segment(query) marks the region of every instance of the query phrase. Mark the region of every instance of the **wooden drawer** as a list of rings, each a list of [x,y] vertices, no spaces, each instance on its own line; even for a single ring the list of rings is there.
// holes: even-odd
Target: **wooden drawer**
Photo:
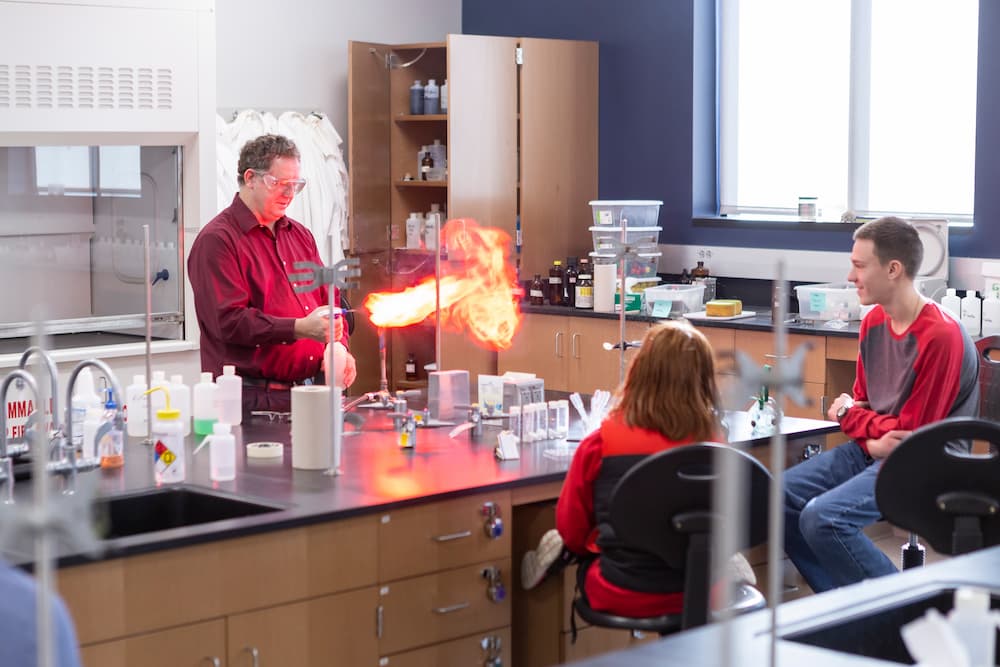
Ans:
[[[511,635],[510,628],[500,628],[427,647],[380,658],[378,663],[379,667],[439,667],[445,665],[485,665],[488,658],[498,657],[503,665],[511,665]],[[500,653],[491,652],[490,644],[495,645]]]
[[[787,353],[791,355],[800,345],[807,344],[811,345],[811,349],[806,353],[805,366],[803,372],[803,378],[805,382],[825,383],[826,337],[797,334],[789,334],[787,342]],[[737,331],[735,335],[735,349],[741,351],[751,357],[757,364],[774,363],[774,336],[771,332]]]
[[[384,582],[479,562],[488,559],[510,558],[511,541],[510,536],[511,501],[509,491],[495,492],[407,508],[382,514],[379,523],[378,545],[379,581]],[[483,513],[483,504],[491,501],[499,507],[500,517],[505,523],[503,533],[496,539],[488,537],[485,530],[486,518]]]
[[[379,590],[379,600],[382,632],[379,638],[379,654],[385,655],[510,625],[511,617],[510,609],[511,561],[507,558],[399,581],[384,585]],[[492,602],[487,595],[487,581],[483,575],[484,568],[498,567],[504,585],[508,593],[501,602]]]
[[[734,374],[735,370],[732,357],[732,353],[734,349],[734,329],[707,327],[703,327],[698,330],[705,335],[713,350],[714,361],[717,373]]]
[[[81,662],[86,667],[129,667],[135,665],[146,667],[201,667],[211,664],[211,658],[217,658],[225,665],[225,647],[226,628],[224,620],[218,619],[213,621],[178,627],[168,630],[140,635],[125,639],[86,646],[81,649]]]
[[[802,388],[806,397],[809,401],[809,405],[801,406],[791,401],[786,399],[785,404],[785,415],[793,417],[799,417],[815,419],[827,419],[823,412],[823,408],[825,404],[824,397],[826,390],[826,384],[820,383],[805,381]]]
[[[840,337],[828,336],[826,340],[827,348],[826,355],[828,359],[856,362],[859,352],[859,340],[855,337]]]

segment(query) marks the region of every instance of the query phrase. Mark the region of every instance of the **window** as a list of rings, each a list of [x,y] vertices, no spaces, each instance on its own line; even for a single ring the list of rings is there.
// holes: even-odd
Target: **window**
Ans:
[[[720,0],[720,212],[727,214],[795,214],[799,196],[818,196],[821,218],[836,220],[848,209],[859,215],[901,214],[946,217],[955,222],[971,222],[973,216],[978,13],[978,0]]]
[[[118,196],[141,197],[140,172],[140,146],[40,146],[35,148],[35,175],[38,195],[94,196]]]

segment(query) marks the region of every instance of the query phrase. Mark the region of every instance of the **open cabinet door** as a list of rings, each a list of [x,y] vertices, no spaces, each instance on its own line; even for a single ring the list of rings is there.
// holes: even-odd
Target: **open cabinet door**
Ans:
[[[521,181],[521,221],[523,237],[522,278],[533,273],[545,274],[552,261],[570,256],[584,256],[593,249],[589,227],[592,223],[589,201],[598,197],[598,44],[593,42],[522,38],[520,42],[523,62],[520,75]]]
[[[388,234],[390,217],[389,74],[384,58],[391,52],[388,45],[350,41],[349,45],[348,88],[349,248],[344,249],[347,256],[360,258],[361,264],[360,288],[348,291],[352,307],[359,308],[368,293],[389,289],[389,241]],[[358,377],[349,393],[355,394],[379,389],[380,374],[377,333],[363,313],[356,313],[356,329],[351,337],[351,350],[358,362]]]

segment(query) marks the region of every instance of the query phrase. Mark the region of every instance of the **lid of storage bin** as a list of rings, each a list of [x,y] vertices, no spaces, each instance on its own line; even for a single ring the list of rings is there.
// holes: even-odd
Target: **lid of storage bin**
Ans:
[[[598,225],[589,227],[589,230],[593,232],[622,232],[622,226],[616,226]],[[662,226],[637,227],[629,226],[625,228],[629,233],[641,232],[658,232],[662,230]]]
[[[636,206],[657,205],[661,205],[664,203],[660,200],[591,200],[588,205],[595,206]]]
[[[595,259],[608,260],[614,260],[617,256],[612,253],[604,253],[592,251],[588,254]],[[662,252],[641,252],[636,254],[633,256],[643,259],[647,259],[657,257],[657,258],[662,256]]]
[[[923,260],[917,272],[917,277],[938,277],[947,280],[948,276],[949,253],[948,246],[948,221],[944,219],[914,219],[910,221],[916,229],[923,244],[924,250]]]

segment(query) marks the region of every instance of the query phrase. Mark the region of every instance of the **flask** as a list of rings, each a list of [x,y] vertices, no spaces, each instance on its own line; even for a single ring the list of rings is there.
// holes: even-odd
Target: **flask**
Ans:
[[[425,151],[420,164],[420,170],[421,180],[425,181],[429,180],[430,171],[434,166],[434,162],[429,151]]]
[[[995,292],[991,292],[989,296],[982,301],[982,335],[986,336],[1000,334],[1000,299]]]
[[[71,399],[71,413],[74,447],[78,449],[85,445],[85,424],[88,410],[95,408],[99,409],[103,408],[103,402],[95,390],[93,378],[90,368],[85,366],[78,372],[74,386],[74,392]],[[96,424],[90,434],[91,440],[86,446],[88,458],[96,455],[92,438],[96,432]]]
[[[424,98],[423,113],[431,115],[440,113],[439,96],[439,88],[436,83],[436,79],[429,79],[427,84],[424,88]]]
[[[961,299],[958,297],[954,288],[949,288],[946,291],[946,295],[941,300],[941,306],[946,310],[953,314],[956,319],[961,319]]]
[[[117,404],[114,399],[113,390],[109,388],[107,392],[105,407],[102,423],[96,434],[97,447],[101,468],[111,469],[121,467],[124,461],[123,435],[120,426],[117,422]]]
[[[709,276],[709,269],[704,266],[704,261],[699,260],[696,267],[690,271],[690,276],[693,281],[699,278],[705,278]]]
[[[173,404],[181,413],[181,421],[183,429],[183,435],[188,436],[191,432],[192,410],[192,402],[191,389],[183,382],[183,378],[180,374],[175,374],[170,377],[170,381],[168,387],[173,398]]]
[[[594,288],[590,264],[588,258],[581,258],[580,265],[579,274],[576,285],[575,307],[581,309],[592,309],[594,301]]]
[[[424,88],[422,85],[420,80],[415,80],[413,84],[410,88],[410,99],[409,103],[411,115],[422,115],[424,112]]]
[[[414,353],[409,352],[405,364],[405,379],[408,381],[413,381],[417,380],[417,362]]]
[[[223,374],[216,379],[217,388],[215,394],[216,416],[217,420],[232,425],[239,425],[242,420],[242,378],[235,373],[235,365],[223,365]]]
[[[555,260],[549,271],[548,297],[550,305],[564,305],[563,297],[564,281],[564,273],[561,260]]]
[[[236,474],[235,439],[231,432],[231,427],[228,423],[218,422],[213,426],[213,434],[206,437],[206,440],[210,440],[209,446],[210,464],[210,479],[214,481],[230,481],[234,479]]]
[[[979,336],[981,332],[982,302],[977,295],[977,291],[969,291],[961,301],[960,309],[962,322],[970,336]]]
[[[541,274],[535,274],[529,288],[529,303],[532,305],[543,305],[544,301],[545,289],[544,284],[541,279]]]
[[[448,110],[448,83],[446,78],[440,88],[440,113],[447,114]]]
[[[168,389],[163,386],[155,386],[146,391],[147,395],[157,392],[163,392],[165,406],[157,411],[151,430],[154,450],[154,479],[156,484],[184,482],[185,478],[185,461],[184,440],[180,418],[180,411],[172,408]]]
[[[194,386],[192,407],[193,419],[193,430],[196,435],[206,435],[212,432],[213,426],[217,419],[217,413],[215,405],[215,395],[217,388],[210,372],[201,372],[200,381]]]
[[[145,374],[138,374],[133,376],[133,383],[126,388],[125,418],[128,435],[134,437],[144,437],[148,435],[147,412],[147,398],[145,394],[147,388]]]
[[[570,307],[575,307],[576,285],[578,279],[577,258],[573,257],[568,257],[564,283],[563,295],[564,304]]]

